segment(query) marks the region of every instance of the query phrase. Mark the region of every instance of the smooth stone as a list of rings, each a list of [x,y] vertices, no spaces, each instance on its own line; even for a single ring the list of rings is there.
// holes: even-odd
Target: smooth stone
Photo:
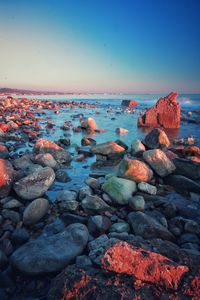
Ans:
[[[176,168],[175,174],[180,175],[182,175],[193,180],[199,179],[200,177],[200,164],[196,162],[193,162],[192,160],[180,158],[177,158],[173,160],[174,164],[175,164]]]
[[[49,153],[43,153],[36,155],[34,161],[38,164],[39,164],[44,167],[50,167],[54,169],[57,165],[57,163],[53,156]]]
[[[92,189],[88,186],[82,186],[84,187],[80,188],[78,197],[79,201],[81,201],[87,196],[89,196],[93,194]]]
[[[174,236],[159,222],[154,218],[142,212],[132,212],[128,214],[128,219],[132,227],[133,231],[135,235],[139,235],[146,239],[160,238],[164,240],[174,241]]]
[[[112,210],[111,209],[111,207],[103,201],[104,200],[97,196],[86,195],[86,196],[82,201],[81,203],[82,207],[86,212],[99,213]]]
[[[67,213],[65,212],[60,215],[60,218],[65,225],[66,226],[70,225],[71,224],[76,223],[87,224],[88,220],[88,218],[83,216],[75,215],[77,214]]]
[[[56,178],[57,181],[65,183],[66,182],[70,181],[71,179],[67,173],[67,172],[61,169],[57,170],[55,174]]]
[[[151,195],[156,195],[157,191],[157,188],[156,187],[145,182],[142,182],[138,184],[138,189],[143,192],[145,192]]]
[[[136,183],[134,181],[122,178],[118,178],[118,177],[113,176],[109,178],[108,178],[102,186],[102,190],[108,194],[113,200],[114,201],[118,204],[124,205],[128,204],[128,200],[132,197],[133,193],[135,193],[137,189]]]
[[[125,149],[116,143],[114,142],[104,142],[106,143],[97,144],[96,146],[92,147],[92,153],[96,154],[107,155],[119,153],[122,153],[126,150]]]
[[[174,172],[176,168],[174,164],[166,155],[163,151],[159,149],[154,149],[156,150],[149,150],[144,152],[143,155],[144,160],[148,163],[151,167],[159,176],[164,177]]]
[[[49,188],[53,183],[55,179],[55,174],[52,168],[48,167],[46,167],[41,170],[27,176],[14,183],[14,189],[18,196],[24,199],[30,200],[43,196],[44,194]]]
[[[12,254],[11,259],[12,266],[21,271],[31,275],[35,275],[52,272],[57,272],[61,270],[74,260],[78,256],[82,253],[84,249],[87,244],[89,234],[86,226],[82,224],[77,223],[68,226],[65,231],[43,239],[38,239],[29,242],[19,248]]]
[[[167,148],[170,146],[170,142],[165,132],[159,128],[153,128],[146,136],[144,142],[147,147],[147,148],[151,149],[155,149],[162,148],[160,149]]]
[[[134,181],[138,183],[139,182],[147,182],[151,180],[153,176],[153,172],[152,171],[147,164],[141,161],[134,159],[136,160],[127,159],[123,159],[120,164],[118,168],[117,176],[127,179],[133,180]]]
[[[75,201],[77,198],[77,193],[74,191],[66,190],[64,190],[60,192],[57,196],[57,200],[58,202],[65,201]]]
[[[117,222],[119,223],[115,223],[110,227],[109,232],[113,232],[120,233],[127,232],[127,234],[130,230],[130,227],[128,223],[124,222]]]
[[[131,143],[131,154],[134,155],[145,151],[146,149],[142,142],[140,140],[136,139]]]
[[[29,225],[37,223],[41,218],[45,216],[48,211],[49,207],[49,203],[47,199],[43,198],[40,198],[36,199],[29,204],[24,211],[23,216],[23,221],[25,225]]]
[[[99,215],[95,215],[97,216],[90,216],[88,221],[88,225],[87,226],[90,233],[90,234],[94,235],[98,235],[104,233],[109,229],[112,224],[109,218],[105,216]]]
[[[99,190],[100,189],[100,185],[97,179],[91,177],[87,177],[89,178],[86,178],[85,183],[91,188],[95,190]]]
[[[145,209],[145,202],[144,197],[139,195],[135,195],[135,196],[130,198],[129,201],[129,205],[131,208],[132,209],[135,211],[144,211]]]

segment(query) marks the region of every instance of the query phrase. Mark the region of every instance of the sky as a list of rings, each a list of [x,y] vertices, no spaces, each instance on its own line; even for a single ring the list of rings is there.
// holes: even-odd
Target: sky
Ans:
[[[182,93],[200,93],[200,0],[79,0],[0,0],[0,87],[20,88],[38,90],[73,92],[154,93],[169,92],[173,90]]]

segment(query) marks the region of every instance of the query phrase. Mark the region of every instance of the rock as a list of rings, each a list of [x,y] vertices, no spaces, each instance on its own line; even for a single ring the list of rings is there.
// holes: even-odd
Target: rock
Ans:
[[[84,187],[80,188],[78,197],[79,199],[79,201],[82,201],[88,194],[89,196],[93,194],[92,189],[88,186],[82,186]]]
[[[84,137],[83,139],[82,137],[81,144],[83,146],[89,146],[87,145],[95,146],[96,145],[96,141],[94,139],[90,138],[88,138]]]
[[[180,126],[180,105],[176,100],[177,94],[175,93],[170,93],[169,95],[163,98],[160,98],[156,104],[156,105],[146,111],[144,115],[138,119],[138,126],[154,127],[173,128],[179,128]]]
[[[137,139],[133,141],[131,145],[131,154],[134,155],[144,152],[146,149],[145,147],[140,140]]]
[[[132,212],[128,214],[128,219],[132,227],[133,231],[135,235],[139,235],[141,236],[145,239],[160,238],[164,240],[174,241],[174,236],[160,223],[154,218],[142,212]]]
[[[50,153],[58,163],[67,163],[71,161],[72,159],[70,154],[62,148],[55,143],[51,141],[46,140],[41,138],[42,139],[38,139],[34,147],[34,151],[37,155],[38,154]]]
[[[177,290],[181,281],[182,277],[189,271],[188,267],[183,265],[179,265],[173,261],[164,256],[157,253],[138,248],[129,244],[125,242],[121,242],[114,245],[107,250],[101,260],[102,266],[106,271],[114,272],[118,273],[122,273],[133,276],[140,280],[162,286],[172,289]]]
[[[95,216],[90,216],[88,222],[88,226],[87,226],[90,233],[91,234],[94,236],[96,236],[104,233],[108,231],[108,230],[112,224],[109,218],[105,216],[97,215]]]
[[[22,203],[19,201],[13,198],[12,198],[7,202],[3,205],[4,210],[5,209],[9,209],[18,208],[22,206]]]
[[[2,144],[0,144],[0,159],[7,159],[9,157],[9,153],[8,150],[6,146]]]
[[[43,196],[46,191],[47,191],[54,181],[55,179],[55,174],[52,168],[48,167],[46,167],[26,177],[25,177],[14,183],[14,189],[18,196],[24,199],[30,200]]]
[[[12,166],[10,162],[6,160],[2,159],[0,159],[0,199],[6,197],[9,193],[11,189],[14,177],[14,171]]]
[[[77,197],[77,193],[73,191],[66,190],[62,190],[57,196],[57,201],[59,205],[60,208],[67,210],[72,210],[70,211],[76,210],[80,202],[76,201]]]
[[[194,233],[199,234],[200,232],[200,227],[197,222],[196,222],[192,220],[187,220],[185,223],[184,228],[185,232]]]
[[[71,179],[65,170],[60,169],[58,170],[57,170],[55,174],[56,178],[57,181],[65,183],[71,180]]]
[[[114,142],[104,142],[106,143],[98,144],[91,149],[92,153],[97,154],[106,155],[122,153],[126,150],[125,149],[116,143]]]
[[[18,212],[11,210],[7,209],[3,209],[1,212],[3,217],[6,219],[10,219],[11,220],[15,223],[18,223],[20,220],[20,214]]]
[[[15,169],[20,170],[25,170],[31,168],[29,167],[33,165],[32,158],[33,160],[33,158],[32,154],[26,154],[21,157],[13,160],[12,162]]]
[[[177,138],[173,140],[173,144],[176,145],[194,145],[195,143],[195,139],[192,137],[187,137],[185,138]]]
[[[91,188],[96,191],[98,191],[100,189],[100,185],[97,179],[91,177],[87,177],[89,178],[86,178],[85,183]]]
[[[18,228],[14,230],[11,236],[11,240],[14,245],[21,245],[27,242],[28,241],[30,236],[28,232],[25,228]]]
[[[143,196],[137,195],[135,196],[130,198],[129,201],[129,206],[135,211],[144,211],[145,207],[145,201]]]
[[[60,215],[60,219],[61,219],[65,226],[69,226],[68,225],[76,223],[87,224],[88,220],[88,218],[86,217],[66,212]]]
[[[116,142],[115,143],[124,148],[125,151],[129,149],[128,148],[127,144],[124,143],[124,142],[119,139],[118,139],[114,141]]]
[[[82,256],[77,256],[76,259],[76,265],[79,269],[86,270],[91,268],[93,264],[91,260],[88,256],[84,255],[80,255]]]
[[[46,238],[41,239],[37,239],[29,242],[19,248],[12,254],[11,258],[11,262],[14,267],[20,271],[24,272],[31,275],[35,275],[44,273],[55,272],[59,271],[69,264],[75,258],[82,253],[88,241],[88,231],[85,225],[77,223],[67,226],[65,231]]]
[[[167,148],[170,146],[170,142],[165,132],[162,130],[158,128],[154,128],[147,134],[144,141],[146,146],[150,149]]]
[[[108,194],[113,200],[115,203],[124,205],[128,204],[129,197],[130,198],[131,198],[133,193],[135,193],[137,189],[136,184],[135,182],[127,179],[120,178],[113,176],[109,178],[108,178],[102,186],[102,190]]]
[[[81,204],[84,211],[88,212],[97,213],[101,213],[106,211],[110,211],[111,209],[111,207],[104,202],[100,197],[96,196],[86,195],[86,197],[82,200]]]
[[[48,211],[49,205],[49,203],[47,199],[43,198],[40,198],[36,199],[29,204],[24,211],[23,216],[23,221],[25,225],[29,225],[37,223],[43,216],[45,216]]]
[[[147,193],[151,195],[156,195],[157,193],[157,189],[156,187],[145,182],[142,182],[138,184],[138,189],[143,192]]]
[[[143,162],[138,160],[124,159],[123,159],[120,164],[118,168],[118,173],[116,174],[120,177],[132,180],[136,182],[146,182],[151,180],[153,176],[153,173],[151,169]]]
[[[124,135],[128,133],[128,130],[124,128],[116,128],[116,133],[120,135]]]
[[[176,168],[172,161],[169,159],[163,151],[159,149],[154,149],[156,150],[149,150],[144,152],[143,155],[144,160],[148,163],[151,167],[159,176],[164,177],[174,172]]]
[[[134,107],[138,105],[138,103],[134,100],[122,100],[121,105],[123,106],[130,107]]]
[[[4,269],[8,264],[8,259],[4,252],[0,249],[0,270]]]
[[[119,223],[115,223],[110,227],[109,232],[115,232],[117,233],[128,232],[130,231],[130,227],[128,223],[124,222],[117,222]]]
[[[192,180],[184,176],[180,175],[170,175],[165,178],[165,183],[174,187],[174,189],[178,191],[178,192],[183,191],[189,192],[189,191],[197,193],[200,193],[200,184],[199,184]]]
[[[89,118],[86,120],[81,120],[81,127],[87,130],[87,132],[90,132],[88,133],[96,131],[98,129],[95,121],[93,118]]]
[[[200,178],[200,164],[187,159],[179,158],[177,158],[173,160],[173,162],[176,168],[175,174],[180,175],[182,175],[191,179],[195,180]]]
[[[50,167],[54,169],[57,165],[57,163],[53,156],[49,153],[42,153],[37,155],[36,155],[34,160],[35,160],[36,163],[39,164],[44,167]]]

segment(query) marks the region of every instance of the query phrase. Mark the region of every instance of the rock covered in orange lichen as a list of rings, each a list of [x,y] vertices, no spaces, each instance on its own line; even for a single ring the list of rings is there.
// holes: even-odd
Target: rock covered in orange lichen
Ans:
[[[108,271],[119,273],[123,273],[131,275],[138,279],[146,282],[150,282],[160,286],[165,286],[166,288],[177,289],[179,285],[181,279],[184,274],[189,271],[188,266],[178,265],[174,262],[166,257],[157,253],[151,252],[138,247],[132,246],[125,242],[120,242],[108,249],[101,260],[103,268]]]
[[[175,128],[179,128],[180,126],[180,104],[176,101],[177,93],[173,92],[167,96],[163,98],[160,98],[156,104],[156,105],[146,111],[146,112],[143,116],[138,119],[138,126],[154,127]]]

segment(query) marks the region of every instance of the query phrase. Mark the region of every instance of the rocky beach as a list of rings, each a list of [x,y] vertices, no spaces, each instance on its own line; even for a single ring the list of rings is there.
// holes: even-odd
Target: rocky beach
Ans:
[[[0,299],[27,300],[46,299],[50,300],[97,299],[164,299],[200,299],[200,111],[200,107],[187,108],[178,101],[177,94],[173,92],[150,104],[134,100],[121,100],[117,102],[71,100],[59,101],[26,97],[2,96],[0,100]]]

